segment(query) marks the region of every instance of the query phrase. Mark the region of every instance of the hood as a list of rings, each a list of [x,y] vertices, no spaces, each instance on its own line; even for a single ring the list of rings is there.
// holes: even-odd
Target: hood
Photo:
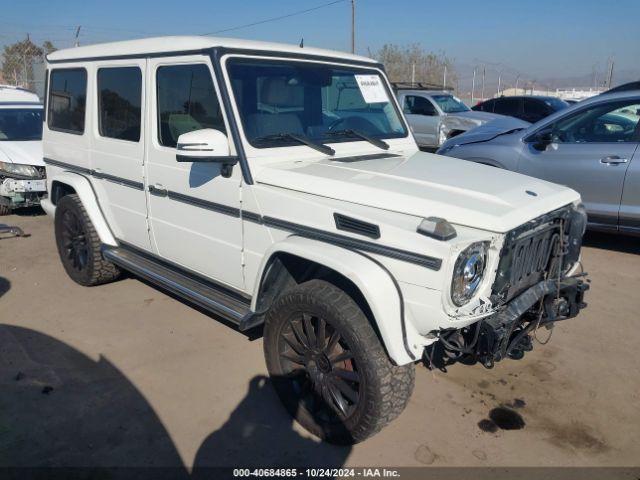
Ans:
[[[22,164],[38,166],[44,166],[43,156],[42,141],[39,140],[35,141],[0,141],[0,161],[10,162],[18,164]]]
[[[488,112],[470,110],[468,111],[455,113],[450,115],[454,117],[458,117],[467,120],[465,119],[473,120],[476,124],[481,124],[492,121],[498,119],[505,117],[501,115]]]
[[[291,161],[265,166],[257,171],[255,177],[258,183],[269,185],[420,217],[436,216],[444,218],[453,223],[496,232],[505,232],[547,212],[578,200],[580,196],[574,191],[562,186],[512,172],[458,159],[420,152],[407,156],[396,156],[379,159],[355,161],[345,161],[324,159],[314,162],[299,162]]]
[[[502,134],[512,131],[526,129],[531,126],[531,123],[512,117],[498,115],[499,118],[484,124],[478,127],[447,140],[441,147],[440,150],[446,150],[447,147],[454,145],[461,145],[482,142],[491,140]],[[485,112],[474,112],[477,113],[487,113]]]

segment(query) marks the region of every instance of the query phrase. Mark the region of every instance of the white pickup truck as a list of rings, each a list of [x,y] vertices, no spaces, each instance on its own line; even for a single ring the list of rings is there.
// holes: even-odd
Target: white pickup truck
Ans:
[[[446,140],[490,121],[505,117],[497,114],[472,110],[448,90],[439,89],[421,83],[413,84],[393,83],[395,93],[419,146],[435,149],[441,146]]]
[[[70,278],[87,287],[113,281],[124,269],[179,295],[246,331],[264,324],[264,354],[273,385],[288,411],[308,430],[330,442],[353,443],[374,434],[404,410],[414,386],[414,364],[425,356],[430,364],[468,358],[490,367],[496,360],[521,357],[531,346],[529,336],[536,328],[578,315],[587,285],[575,275],[586,218],[577,193],[571,189],[499,169],[419,151],[381,65],[369,58],[313,48],[198,36],[136,40],[56,51],[47,57],[47,110],[43,137],[50,195],[42,205],[54,219],[58,254]]]

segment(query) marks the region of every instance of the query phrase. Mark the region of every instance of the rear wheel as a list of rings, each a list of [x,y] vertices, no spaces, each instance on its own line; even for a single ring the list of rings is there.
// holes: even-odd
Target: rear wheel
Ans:
[[[57,246],[60,258],[67,273],[75,282],[85,286],[91,286],[106,283],[117,279],[120,274],[119,268],[103,258],[100,250],[101,244],[99,237],[82,203],[77,195],[73,194],[65,196],[57,202],[55,216],[55,233]]]
[[[414,365],[396,366],[392,364],[367,318],[350,296],[330,283],[320,280],[313,280],[298,286],[283,294],[270,309],[265,322],[264,344],[267,366],[278,395],[291,415],[306,429],[329,442],[347,444],[359,442],[373,435],[403,411],[413,390],[415,370]]]

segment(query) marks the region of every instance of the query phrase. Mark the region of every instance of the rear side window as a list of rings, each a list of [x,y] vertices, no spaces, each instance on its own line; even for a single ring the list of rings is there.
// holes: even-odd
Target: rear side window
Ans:
[[[495,100],[488,100],[486,101],[481,103],[472,108],[474,109],[473,110],[479,111],[492,112],[494,111],[495,104]]]
[[[224,122],[219,102],[217,98],[209,68],[203,64],[194,64],[159,67],[157,71],[157,94],[159,142],[162,146],[175,147],[179,136],[184,133],[201,129],[210,128],[225,132]]]
[[[547,116],[552,112],[550,108],[544,102],[533,99],[525,99],[523,105],[523,117],[528,121],[534,123]]]
[[[519,112],[520,100],[519,98],[513,98],[505,97],[496,100],[493,112],[499,114],[510,116],[518,116]]]
[[[142,77],[140,69],[136,67],[119,67],[115,68],[99,68],[97,76],[99,99],[99,130],[101,136],[116,139],[138,142],[140,138],[141,124],[141,111]]]
[[[49,82],[50,83],[48,101],[48,127],[53,130],[58,130],[70,133],[80,134],[84,133],[85,119],[87,74],[85,69],[55,69],[51,71]]]

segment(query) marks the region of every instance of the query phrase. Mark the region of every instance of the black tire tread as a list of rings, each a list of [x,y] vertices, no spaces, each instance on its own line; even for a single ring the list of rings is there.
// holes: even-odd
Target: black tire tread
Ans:
[[[5,216],[11,214],[11,209],[8,205],[0,204],[0,216]]]
[[[103,258],[101,251],[101,247],[102,243],[97,232],[94,227],[86,210],[77,194],[68,194],[58,201],[57,210],[66,208],[76,210],[80,215],[85,227],[88,244],[90,249],[90,253],[89,257],[91,262],[89,266],[90,272],[90,276],[86,279],[81,280],[76,276],[72,276],[75,282],[85,286],[95,286],[111,282],[119,278],[121,274],[121,270],[117,266]]]
[[[285,303],[309,303],[328,306],[332,310],[340,313],[342,324],[348,325],[363,351],[367,352],[365,369],[370,373],[371,394],[363,416],[350,432],[351,437],[346,443],[358,443],[372,436],[401,414],[406,407],[413,391],[415,379],[415,364],[397,366],[392,363],[368,319],[352,298],[342,290],[327,281],[315,279],[301,284],[282,295],[271,308],[267,316],[265,328],[265,336],[269,328],[268,324],[277,321],[278,311]],[[344,439],[326,438],[326,440],[344,444]],[[268,366],[270,361],[269,357],[265,351]]]

